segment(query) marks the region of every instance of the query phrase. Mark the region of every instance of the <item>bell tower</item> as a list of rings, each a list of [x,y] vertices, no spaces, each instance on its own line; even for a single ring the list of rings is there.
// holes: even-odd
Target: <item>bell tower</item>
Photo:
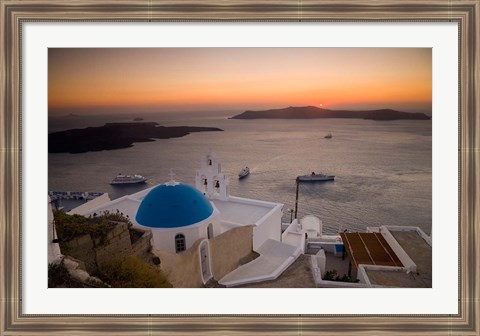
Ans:
[[[196,173],[195,182],[196,188],[206,195],[207,197],[216,199],[227,200],[229,196],[229,190],[228,186],[229,184],[228,177],[223,174],[221,170],[221,163],[219,158],[216,153],[210,150],[202,159],[201,163],[201,167]]]

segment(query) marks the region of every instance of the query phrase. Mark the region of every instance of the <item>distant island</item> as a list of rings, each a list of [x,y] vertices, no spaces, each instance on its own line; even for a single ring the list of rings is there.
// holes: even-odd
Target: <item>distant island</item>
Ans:
[[[48,136],[48,149],[49,153],[61,153],[65,152],[72,153],[83,153],[91,151],[97,151],[118,149],[132,147],[134,142],[145,142],[156,141],[153,139],[164,139],[182,137],[194,132],[219,131],[223,131],[222,129],[210,127],[199,127],[183,126],[167,127],[158,125],[156,122],[134,122],[130,123],[108,123],[103,126],[97,127],[90,127],[82,129],[72,129],[64,131],[51,133]]]
[[[287,108],[256,111],[247,111],[229,118],[232,119],[304,119],[327,118],[346,118],[363,119],[387,121],[394,120],[414,119],[415,120],[428,120],[432,118],[424,113],[414,113],[402,112],[390,109],[386,109],[359,111],[339,110],[333,110],[325,109],[313,106],[293,107],[292,106]]]

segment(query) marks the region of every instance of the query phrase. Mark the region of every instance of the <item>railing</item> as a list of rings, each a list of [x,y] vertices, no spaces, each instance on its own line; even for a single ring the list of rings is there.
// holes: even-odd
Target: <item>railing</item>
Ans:
[[[104,194],[105,193],[99,192],[94,192],[64,191],[49,191],[48,194],[51,198],[52,200],[61,199],[66,199],[64,200],[73,199],[82,199],[89,200],[94,199]]]

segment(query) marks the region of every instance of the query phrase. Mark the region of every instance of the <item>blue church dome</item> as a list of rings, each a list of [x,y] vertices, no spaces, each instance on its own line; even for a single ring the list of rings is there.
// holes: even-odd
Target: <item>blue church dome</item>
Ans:
[[[148,193],[139,206],[136,216],[136,221],[142,225],[153,228],[171,228],[188,226],[199,222],[209,217],[213,212],[213,208],[209,200],[197,189],[189,185],[182,183],[168,184],[160,185],[154,188]]]

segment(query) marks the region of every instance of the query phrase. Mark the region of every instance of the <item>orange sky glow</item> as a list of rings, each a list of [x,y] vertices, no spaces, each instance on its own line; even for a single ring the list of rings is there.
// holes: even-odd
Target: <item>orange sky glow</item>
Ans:
[[[50,48],[48,52],[48,98],[50,115],[65,114],[70,110],[92,113],[104,110],[123,112],[145,112],[210,110],[235,110],[277,108],[289,106],[321,105],[325,108],[359,110],[363,109],[390,108],[406,111],[431,113],[432,95],[432,54],[429,48],[124,48],[120,49],[72,48]]]

